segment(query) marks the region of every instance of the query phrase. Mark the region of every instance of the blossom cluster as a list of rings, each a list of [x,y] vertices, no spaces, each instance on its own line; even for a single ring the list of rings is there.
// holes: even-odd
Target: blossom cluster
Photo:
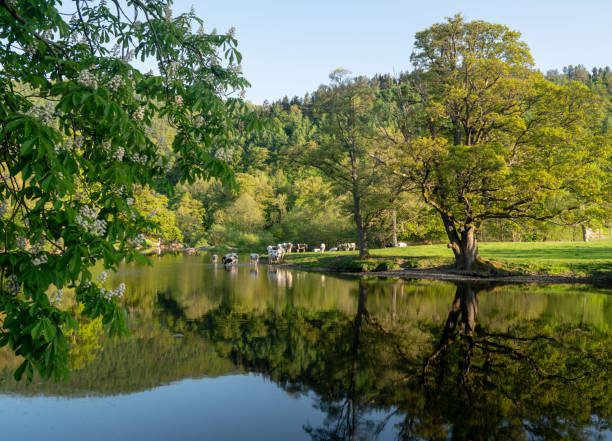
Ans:
[[[16,238],[16,244],[17,248],[18,248],[25,251],[26,250],[27,250],[29,244],[27,238],[20,236]]]
[[[43,265],[41,264],[47,263],[47,258],[46,254],[42,253],[39,255],[35,256],[31,263],[35,266],[36,266]]]
[[[97,85],[98,86],[96,77],[89,71],[89,70],[85,69],[80,72],[79,73],[77,80],[78,83],[84,86],[89,87],[93,89],[97,89]]]
[[[48,259],[47,260],[47,255],[43,252],[44,240],[42,237],[36,244],[31,247],[31,252],[34,257],[32,260],[32,264],[35,266],[39,266],[43,264],[47,263]]]
[[[183,97],[181,95],[177,95],[175,98],[175,104],[178,106],[183,106],[184,102]]]
[[[107,222],[101,219],[97,219],[98,213],[98,209],[90,208],[87,204],[81,208],[79,213],[75,219],[76,223],[84,230],[90,232],[93,236],[101,237],[105,234],[107,226]]]
[[[51,303],[53,304],[60,305],[63,299],[63,290],[59,289],[57,289],[51,294],[50,299]]]
[[[148,156],[144,154],[134,153],[130,156],[130,158],[132,161],[141,165],[146,165],[146,164],[148,160]]]
[[[109,300],[111,300],[113,297],[122,298],[125,292],[126,287],[124,283],[120,283],[118,287],[116,289],[112,290],[108,290],[104,288],[100,288],[99,295]]]
[[[106,84],[107,88],[113,91],[114,92],[118,92],[120,88],[124,86],[124,81],[122,76],[117,74]]]
[[[46,124],[52,121],[53,117],[53,106],[49,103],[44,107],[36,105],[32,106],[26,114]]]
[[[140,233],[137,237],[132,240],[134,246],[138,247],[144,244],[145,242],[145,237],[143,233]]]
[[[227,148],[220,147],[215,154],[215,158],[225,160],[223,161],[229,162],[232,158],[233,154],[233,150],[231,148]]]
[[[104,271],[102,271],[97,277],[97,279],[100,283],[104,284],[106,281],[108,276],[106,272]]]
[[[133,119],[136,121],[142,121],[144,118],[145,111],[144,107],[139,107],[134,113],[133,115]]]
[[[122,161],[125,154],[125,149],[122,147],[118,147],[116,151],[113,154],[113,159],[119,162],[121,162]]]
[[[11,295],[15,296],[19,294],[20,288],[20,284],[18,280],[16,275],[10,275],[12,276],[8,277],[5,283],[5,290],[8,291]]]
[[[61,146],[57,145],[55,147],[55,151],[57,155],[61,150],[68,151],[75,149],[81,149],[84,143],[84,139],[83,136],[77,135],[72,138],[68,138],[64,140]]]

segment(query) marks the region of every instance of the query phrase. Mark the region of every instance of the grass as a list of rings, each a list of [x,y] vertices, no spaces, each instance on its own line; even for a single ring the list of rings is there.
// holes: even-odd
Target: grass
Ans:
[[[497,262],[506,270],[529,274],[543,274],[590,275],[612,273],[612,239],[601,239],[586,243],[582,242],[501,242],[479,243],[481,258]],[[372,249],[370,258],[362,260],[357,259],[357,252],[327,252],[323,254],[313,253],[291,254],[286,256],[286,264],[309,268],[315,267],[338,271],[377,271],[399,267],[408,268],[427,268],[452,264],[454,260],[452,251],[443,244],[421,245],[398,248]]]

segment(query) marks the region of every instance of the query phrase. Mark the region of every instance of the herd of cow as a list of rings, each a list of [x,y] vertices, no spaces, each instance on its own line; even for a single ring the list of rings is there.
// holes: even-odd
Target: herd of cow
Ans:
[[[268,263],[273,264],[281,262],[286,254],[293,252],[294,248],[296,253],[302,252],[306,252],[308,247],[307,244],[302,244],[282,243],[275,246],[269,245],[267,248],[267,259]],[[229,253],[222,256],[221,261],[222,265],[234,265],[238,263],[238,253]],[[329,250],[330,251],[355,251],[356,247],[356,243],[343,243]],[[249,255],[249,263],[253,265],[258,265],[260,257],[259,254],[253,253]],[[323,253],[326,249],[326,245],[322,242],[319,247],[313,249],[313,252],[318,252]],[[219,261],[219,256],[215,254],[212,257],[212,263],[216,265]]]

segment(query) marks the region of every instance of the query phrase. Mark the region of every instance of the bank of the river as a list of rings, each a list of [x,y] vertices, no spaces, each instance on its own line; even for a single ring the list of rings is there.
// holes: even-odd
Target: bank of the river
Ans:
[[[450,280],[486,280],[520,283],[575,283],[612,282],[612,239],[604,239],[586,243],[580,242],[485,243],[479,244],[482,257],[493,263],[497,270],[492,272],[467,274],[458,272],[452,268],[453,258],[451,251],[443,244],[410,246],[402,248],[371,249],[371,256],[366,259],[359,259],[356,252],[336,252],[291,254],[286,256],[285,265],[296,268],[347,273],[374,273],[382,276]]]

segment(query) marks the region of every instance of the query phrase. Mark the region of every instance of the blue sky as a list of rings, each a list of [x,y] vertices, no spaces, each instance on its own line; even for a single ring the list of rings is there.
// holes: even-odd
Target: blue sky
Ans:
[[[275,0],[245,1],[175,0],[173,8],[176,14],[187,11],[193,6],[198,16],[204,19],[207,32],[216,27],[222,33],[232,26],[236,27],[240,50],[243,55],[243,73],[253,86],[247,92],[246,98],[255,103],[296,95],[301,96],[328,82],[328,75],[334,68],[346,68],[356,75],[399,72],[410,68],[409,58],[415,33],[459,12],[469,19],[479,19],[504,24],[522,33],[522,38],[530,47],[538,68],[543,71],[571,64],[582,64],[588,67],[612,65],[612,0],[529,0],[472,0],[466,1],[454,0],[385,0],[369,1]]]

